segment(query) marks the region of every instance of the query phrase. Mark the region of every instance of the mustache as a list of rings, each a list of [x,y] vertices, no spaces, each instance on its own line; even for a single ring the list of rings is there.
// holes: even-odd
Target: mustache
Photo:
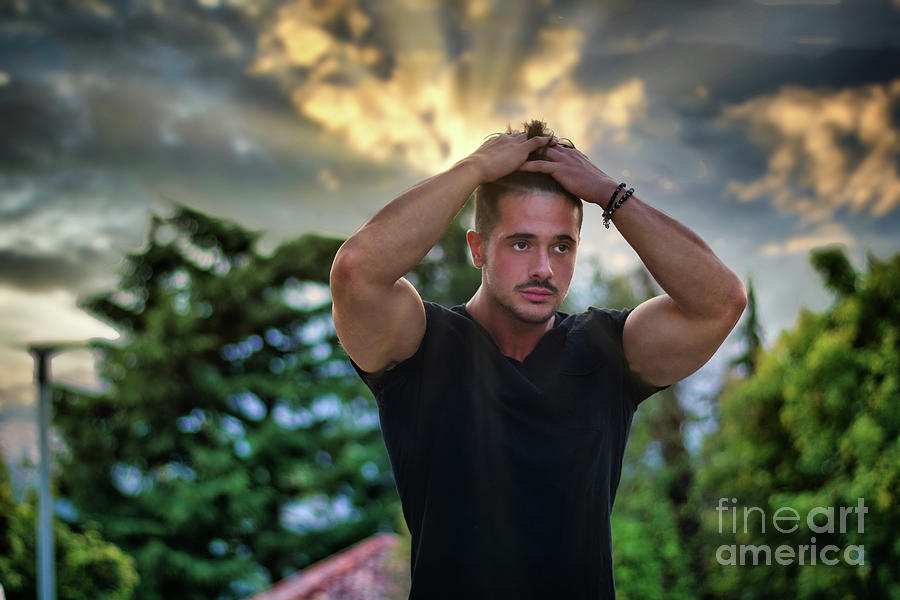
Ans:
[[[543,288],[551,291],[554,293],[558,293],[558,288],[554,285],[548,281],[532,281],[523,283],[517,285],[514,289],[518,291],[529,288]]]

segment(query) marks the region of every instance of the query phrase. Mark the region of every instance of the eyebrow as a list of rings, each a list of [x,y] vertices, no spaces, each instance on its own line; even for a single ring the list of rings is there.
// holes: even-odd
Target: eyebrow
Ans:
[[[533,239],[537,237],[534,233],[521,232],[517,232],[509,235],[504,238],[508,240],[511,239]],[[554,237],[557,240],[563,240],[568,241],[575,242],[575,239],[571,236],[567,234],[560,234]]]

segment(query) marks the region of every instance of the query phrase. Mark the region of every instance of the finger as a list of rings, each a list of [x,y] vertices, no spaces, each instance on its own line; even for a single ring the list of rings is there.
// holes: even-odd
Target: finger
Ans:
[[[550,140],[550,136],[536,136],[528,139],[525,143],[529,150],[534,150],[547,145]]]
[[[565,151],[562,147],[556,146],[552,146],[547,148],[545,152],[545,156],[549,159],[555,161],[565,160],[568,156]]]
[[[527,161],[520,166],[518,170],[522,171],[552,173],[555,169],[557,165],[551,161],[539,160],[535,160],[531,161]]]

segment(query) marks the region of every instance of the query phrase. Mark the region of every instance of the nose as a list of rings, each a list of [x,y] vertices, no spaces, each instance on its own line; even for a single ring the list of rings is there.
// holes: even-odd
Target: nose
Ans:
[[[536,280],[549,280],[553,275],[549,252],[544,248],[532,255],[535,257],[531,265],[529,277]]]

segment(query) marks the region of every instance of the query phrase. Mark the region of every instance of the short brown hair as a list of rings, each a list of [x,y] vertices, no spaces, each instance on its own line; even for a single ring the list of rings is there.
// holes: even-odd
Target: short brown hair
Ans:
[[[549,174],[516,170],[494,181],[481,184],[474,192],[475,222],[475,230],[486,243],[498,219],[498,206],[500,197],[509,194],[517,194],[525,192],[541,192],[556,193],[570,200],[578,209],[578,227],[580,232],[583,218],[582,200],[567,190]],[[529,139],[536,136],[553,136],[553,132],[548,130],[545,122],[537,120],[523,123],[524,130]],[[544,158],[545,148],[540,148],[530,154],[527,160],[540,160]],[[561,139],[560,145],[575,147],[568,139]],[[506,134],[521,133],[508,126]]]

